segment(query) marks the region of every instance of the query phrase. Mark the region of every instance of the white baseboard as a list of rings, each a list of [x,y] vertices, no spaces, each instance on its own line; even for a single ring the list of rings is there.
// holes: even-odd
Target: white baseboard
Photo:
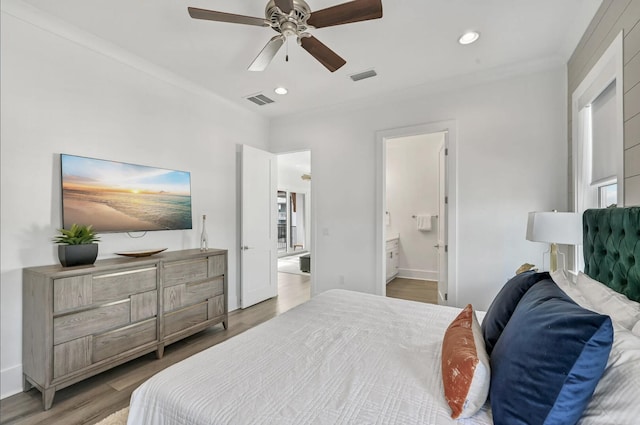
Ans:
[[[419,270],[413,269],[407,269],[399,268],[399,272],[397,277],[412,279],[422,280],[437,281],[439,275],[438,271]]]
[[[22,392],[22,365],[18,365],[0,371],[0,400],[5,398],[16,394]]]

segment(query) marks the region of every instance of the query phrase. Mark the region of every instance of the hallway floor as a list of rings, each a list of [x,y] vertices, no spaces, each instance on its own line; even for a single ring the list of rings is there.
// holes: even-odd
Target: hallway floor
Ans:
[[[302,275],[306,276],[310,276],[310,273],[300,271],[300,256],[308,254],[308,251],[301,251],[292,255],[280,257],[278,259],[278,273],[286,273]]]

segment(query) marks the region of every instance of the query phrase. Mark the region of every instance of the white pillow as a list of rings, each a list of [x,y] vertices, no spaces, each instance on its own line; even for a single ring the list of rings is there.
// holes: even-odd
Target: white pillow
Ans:
[[[580,272],[577,279],[577,286],[582,294],[592,306],[593,310],[601,314],[609,315],[612,319],[626,329],[631,330],[637,325],[640,320],[640,303],[630,300],[625,296],[604,285],[600,282],[593,279],[584,273]]]
[[[639,337],[640,337],[640,320],[639,323],[638,321],[634,327],[633,326],[632,333],[635,335]]]
[[[593,310],[593,307],[591,305],[583,295],[577,285],[569,279],[563,270],[558,270],[550,274],[552,279],[560,289],[568,295],[575,302],[580,306],[584,308],[589,310]]]
[[[640,392],[640,338],[627,330],[614,324],[614,339],[606,368],[596,388],[590,401],[583,412],[580,420],[580,424],[598,425],[596,424],[637,425],[640,414],[640,405],[637,401],[637,396]]]

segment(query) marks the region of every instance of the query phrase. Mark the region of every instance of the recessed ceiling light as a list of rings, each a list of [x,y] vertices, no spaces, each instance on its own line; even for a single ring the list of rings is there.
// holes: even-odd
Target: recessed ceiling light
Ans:
[[[288,93],[288,90],[286,88],[282,87],[278,87],[274,90],[275,92],[275,93],[280,95],[284,95]]]
[[[478,40],[478,39],[480,35],[478,32],[472,31],[468,31],[461,36],[458,41],[460,44],[465,45],[470,44]]]

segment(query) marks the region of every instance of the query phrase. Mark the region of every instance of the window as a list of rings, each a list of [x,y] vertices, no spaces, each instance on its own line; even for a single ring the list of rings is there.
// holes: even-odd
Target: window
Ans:
[[[599,208],[603,208],[614,207],[617,205],[617,182],[612,184],[603,185],[598,187],[598,198]]]
[[[616,80],[613,80],[591,103],[589,109],[589,115],[591,131],[586,144],[590,145],[591,153],[591,174],[590,179],[592,185],[600,185],[602,182],[617,178],[617,155],[615,143],[616,125]]]
[[[588,130],[585,135],[584,142],[585,148],[590,150],[590,173],[584,177],[591,182],[591,189],[585,189],[593,191],[593,201],[597,201],[597,205],[593,204],[586,206],[604,208],[617,205],[617,158],[613,135],[616,130],[616,80],[614,80],[586,107],[587,111],[586,117]]]
[[[623,171],[623,112],[622,74],[623,64],[622,33],[620,33],[603,54],[572,94],[572,146],[574,211],[581,213],[590,208],[601,208],[623,205],[624,182]],[[581,246],[577,244],[570,258],[570,267],[574,270],[582,270],[584,266]]]
[[[612,205],[623,206],[623,163],[622,70],[622,34],[620,33],[594,66],[572,95],[573,147],[574,203],[575,211],[582,212],[586,209]]]

